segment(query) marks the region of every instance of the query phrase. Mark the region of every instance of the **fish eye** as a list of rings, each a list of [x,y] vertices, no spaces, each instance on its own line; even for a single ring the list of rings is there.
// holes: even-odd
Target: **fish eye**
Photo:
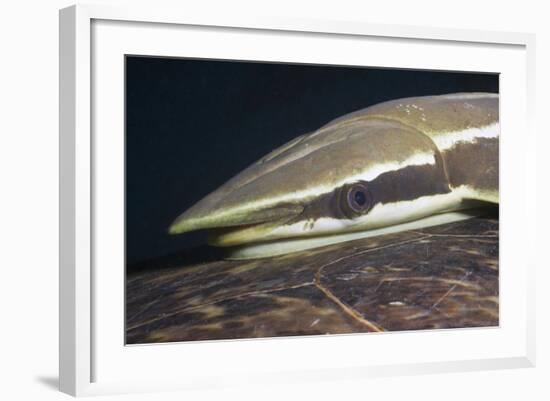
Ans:
[[[366,197],[365,192],[361,191],[363,190],[359,190],[355,192],[354,197],[354,202],[361,207],[365,205],[366,201]]]
[[[340,201],[341,209],[345,216],[351,219],[365,214],[370,211],[373,205],[373,199],[367,183],[363,181],[347,184],[342,187]]]

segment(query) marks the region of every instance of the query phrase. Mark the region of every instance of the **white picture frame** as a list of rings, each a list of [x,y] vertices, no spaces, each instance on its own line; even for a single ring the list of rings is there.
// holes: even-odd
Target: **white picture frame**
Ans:
[[[303,20],[254,16],[212,16],[149,8],[117,8],[77,5],[60,11],[60,390],[73,395],[86,395],[215,387],[250,381],[275,383],[345,377],[361,378],[374,376],[535,366],[534,321],[534,260],[527,258],[534,234],[535,210],[527,206],[526,198],[534,196],[534,134],[531,124],[534,107],[534,34],[369,24],[365,22]],[[448,61],[439,60],[438,69],[479,70],[485,61],[483,71],[500,72],[505,78],[501,92],[502,112],[501,197],[502,243],[514,242],[514,249],[503,248],[501,263],[521,266],[515,270],[504,268],[501,278],[501,326],[496,328],[442,332],[339,336],[335,337],[226,341],[134,347],[125,347],[118,333],[123,288],[120,283],[124,266],[116,262],[120,249],[105,250],[101,245],[106,235],[101,218],[120,219],[120,203],[111,210],[97,194],[102,192],[102,185],[117,185],[117,174],[112,174],[113,181],[96,180],[109,162],[120,167],[123,149],[119,140],[121,115],[120,95],[123,87],[123,70],[109,66],[120,66],[120,55],[125,53],[176,56],[192,51],[210,53],[208,40],[222,35],[229,41],[243,39],[240,57],[269,60],[271,55],[246,35],[261,35],[263,41],[276,43],[292,38],[297,54],[301,43],[336,38],[346,45],[338,62],[364,64],[360,57],[350,59],[349,49],[366,41],[384,41],[388,47],[405,43],[409,46],[436,46],[440,54],[449,54]],[[429,61],[405,60],[406,52],[383,56],[379,52],[377,65],[413,68],[433,68]],[[363,348],[371,343],[373,348],[392,347],[399,356],[372,353],[369,362],[359,353],[340,353],[341,347]],[[175,35],[195,35],[207,49],[181,48]],[[219,363],[215,368],[199,360],[212,355],[223,355],[229,360],[241,360],[240,365]],[[336,51],[328,56],[298,55],[312,62],[326,62],[338,56]],[[98,129],[103,132],[104,123],[114,130],[113,135],[98,142],[94,136]],[[280,356],[282,350],[289,354],[303,356],[295,367],[287,367],[288,360]],[[140,374],[132,366],[159,366],[159,361],[167,369]],[[478,59],[463,59],[459,66],[452,53],[476,54]],[[313,351],[322,345],[327,352],[322,360],[315,359]],[[429,345],[433,350],[421,358],[413,351]],[[220,58],[232,58],[230,46],[218,51]],[[517,238],[508,227],[521,227],[522,238]],[[522,191],[512,191],[505,183],[516,182]],[[110,82],[114,93],[107,93],[101,83]],[[466,352],[460,343],[479,344]],[[112,256],[116,268],[104,269]],[[180,374],[167,374],[175,366],[179,366]],[[494,49],[490,59],[483,60],[488,49]],[[522,132],[520,141],[508,132]],[[120,244],[120,238],[112,238],[113,248]],[[509,168],[513,154],[515,169]],[[269,357],[270,366],[261,363]],[[104,95],[106,102],[97,102]]]

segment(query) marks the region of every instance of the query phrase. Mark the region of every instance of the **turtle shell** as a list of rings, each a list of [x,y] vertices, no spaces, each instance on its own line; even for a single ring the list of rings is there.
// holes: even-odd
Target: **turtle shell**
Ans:
[[[142,270],[127,277],[126,340],[128,344],[184,341],[371,332],[497,326],[499,322],[498,248],[498,217],[486,216],[414,231],[410,231],[363,239],[266,259],[239,261],[221,259],[214,253],[206,260],[201,260],[198,251],[155,261]]]

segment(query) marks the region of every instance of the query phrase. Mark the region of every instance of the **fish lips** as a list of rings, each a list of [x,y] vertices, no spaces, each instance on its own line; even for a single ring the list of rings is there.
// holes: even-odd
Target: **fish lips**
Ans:
[[[293,218],[288,218],[276,221],[261,223],[239,226],[228,227],[209,229],[207,241],[209,245],[220,247],[231,247],[250,243],[266,241],[271,239],[270,234],[279,227],[280,227]]]
[[[221,210],[200,216],[195,216],[184,213],[169,227],[169,233],[176,234],[203,229],[208,231],[208,243],[215,246],[226,247],[240,245],[247,243],[264,241],[270,239],[269,234],[279,227],[297,218],[305,210],[302,205],[290,203],[262,209],[233,211],[229,210]]]

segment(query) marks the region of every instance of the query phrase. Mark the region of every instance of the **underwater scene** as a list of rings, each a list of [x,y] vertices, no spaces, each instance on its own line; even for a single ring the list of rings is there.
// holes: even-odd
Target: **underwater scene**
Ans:
[[[248,61],[125,56],[125,165],[126,345],[171,342],[484,327],[499,326],[499,75],[493,73],[438,71]]]

